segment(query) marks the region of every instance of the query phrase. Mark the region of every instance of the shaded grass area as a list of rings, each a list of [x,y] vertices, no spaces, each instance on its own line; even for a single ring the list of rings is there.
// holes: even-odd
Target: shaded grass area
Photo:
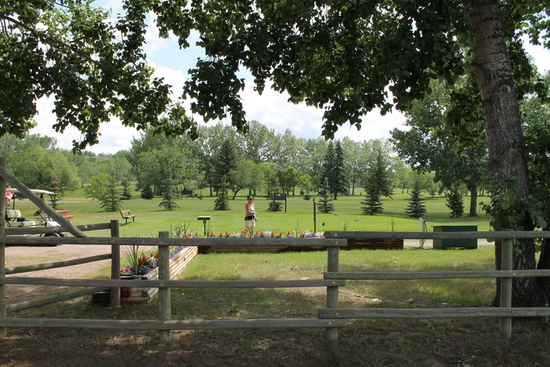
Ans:
[[[513,340],[499,339],[497,323],[494,319],[458,320],[368,320],[352,321],[348,327],[341,330],[338,343],[330,343],[325,340],[323,330],[315,329],[288,330],[284,329],[194,331],[173,332],[173,342],[161,345],[155,332],[130,332],[58,329],[20,329],[11,333],[0,345],[2,356],[1,366],[232,366],[379,366],[544,366],[550,363],[548,352],[550,337],[548,327],[545,323],[520,321],[515,323]]]
[[[550,364],[550,327],[546,321],[514,319],[512,340],[500,339],[498,319],[493,318],[457,319],[388,320],[384,319],[350,320],[347,327],[340,329],[338,342],[326,342],[324,329],[284,329],[192,330],[172,332],[173,342],[160,344],[157,331],[137,331],[25,328],[9,330],[8,337],[0,342],[1,366],[259,366],[507,366],[542,366]],[[172,319],[207,319],[316,317],[317,308],[325,306],[325,290],[316,288],[284,289],[186,289],[172,289]],[[344,307],[468,307],[487,306],[495,292],[492,279],[462,279],[458,280],[404,281],[354,281],[341,288],[339,306]],[[182,275],[181,279],[288,279],[321,278],[326,266],[326,252],[276,254],[213,254],[200,256],[190,263]],[[483,246],[476,250],[354,250],[341,252],[342,271],[414,271],[485,270],[493,268],[493,250],[491,246]],[[147,304],[130,304],[115,308],[104,305],[92,305],[88,297],[13,313],[10,317],[44,317],[116,319],[157,319],[157,299]]]

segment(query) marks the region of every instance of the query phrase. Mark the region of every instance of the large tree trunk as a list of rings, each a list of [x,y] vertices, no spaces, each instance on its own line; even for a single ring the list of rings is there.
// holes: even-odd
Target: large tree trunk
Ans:
[[[477,187],[475,186],[473,187],[469,187],[470,197],[469,217],[477,217],[477,200],[478,196]]]
[[[523,135],[521,127],[519,109],[513,78],[512,69],[505,41],[503,28],[497,0],[472,0],[473,9],[471,17],[476,39],[474,46],[472,73],[478,84],[480,90],[488,140],[490,170],[494,180],[494,184],[502,183],[506,180],[512,180],[517,186],[516,195],[520,198],[525,198],[529,195],[530,189],[527,163],[522,151],[523,143]],[[513,283],[513,306],[538,306],[541,294],[535,278],[518,278]],[[522,241],[516,245],[519,251],[514,251],[514,269],[535,269],[535,254],[533,241]],[[530,230],[534,227],[526,215],[523,224],[525,230]],[[497,268],[500,268],[500,246],[496,245]]]

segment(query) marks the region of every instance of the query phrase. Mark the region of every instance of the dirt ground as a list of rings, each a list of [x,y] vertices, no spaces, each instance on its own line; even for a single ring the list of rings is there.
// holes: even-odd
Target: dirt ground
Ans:
[[[36,264],[75,259],[91,256],[110,253],[111,249],[110,245],[62,245],[58,246],[36,246],[32,247],[22,246],[10,246],[6,247],[6,268],[24,265]],[[102,260],[102,261],[66,267],[16,274],[8,275],[8,277],[36,277],[70,279],[81,279],[107,265],[110,260]],[[62,288],[55,286],[13,285],[6,285],[6,301],[7,305],[26,301],[51,294]]]
[[[110,245],[62,245],[58,246],[41,246],[43,247],[10,246],[6,247],[6,268],[24,265],[36,264],[81,258],[97,255],[110,253]],[[110,260],[104,260],[97,262],[59,268],[37,271],[31,273],[15,274],[9,275],[9,277],[36,277],[70,279],[81,279],[86,278],[89,274],[94,272],[107,265]],[[12,285],[6,285],[7,300],[7,304],[19,303],[52,294],[62,288],[54,286]],[[404,246],[411,247],[419,246],[419,240],[406,240]],[[425,242],[424,247],[429,249],[433,247],[431,239]],[[487,241],[483,240],[479,240],[479,246],[488,245]]]

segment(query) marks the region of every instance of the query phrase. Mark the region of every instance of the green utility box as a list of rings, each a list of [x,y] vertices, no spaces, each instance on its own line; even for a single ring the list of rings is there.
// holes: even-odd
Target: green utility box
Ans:
[[[478,239],[433,239],[433,248],[435,249],[458,248],[477,249],[478,245]],[[433,226],[433,232],[477,232],[477,225],[446,225],[444,226]]]

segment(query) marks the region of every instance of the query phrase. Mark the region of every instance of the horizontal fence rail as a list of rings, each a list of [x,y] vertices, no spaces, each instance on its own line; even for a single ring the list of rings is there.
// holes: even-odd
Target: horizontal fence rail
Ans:
[[[6,235],[11,236],[35,235],[46,234],[52,234],[57,233],[64,232],[64,228],[61,226],[53,226],[49,227],[41,226],[35,227],[6,227],[5,229]],[[76,225],[75,226],[78,230],[82,232],[99,230],[111,228],[111,223],[100,223],[98,224]]]
[[[95,287],[115,287],[168,288],[303,288],[314,287],[345,286],[345,280],[339,280],[308,279],[300,280],[215,280],[211,281],[205,280],[120,280],[82,279],[33,278],[26,278],[0,278],[0,284],[13,284],[26,285],[30,284],[41,285],[64,286]]]
[[[346,320],[361,318],[443,318],[466,317],[498,317],[507,322],[513,317],[550,317],[550,308],[513,308],[506,302],[500,302],[505,307],[453,308],[383,308],[338,308],[338,288],[346,285],[346,281],[381,280],[443,279],[456,278],[499,278],[507,287],[511,285],[511,279],[518,277],[550,277],[550,270],[513,270],[509,269],[485,271],[425,272],[386,272],[380,273],[358,272],[339,272],[339,250],[347,248],[347,239],[487,239],[502,240],[504,248],[511,248],[513,240],[523,238],[550,238],[550,231],[526,232],[507,231],[497,232],[362,232],[336,231],[326,232],[326,238],[169,238],[163,235],[156,238],[90,237],[40,237],[36,236],[14,237],[10,235],[23,233],[17,228],[9,232],[10,236],[0,238],[0,242],[9,245],[19,245],[46,246],[68,244],[81,245],[111,245],[114,250],[122,245],[159,246],[159,253],[167,257],[168,246],[206,246],[217,247],[232,246],[269,247],[288,246],[310,248],[322,246],[328,255],[327,270],[321,279],[289,280],[169,280],[169,269],[161,269],[158,274],[165,274],[157,280],[118,280],[118,267],[113,265],[112,280],[96,279],[68,279],[17,277],[0,277],[0,285],[13,284],[23,284],[87,287],[72,293],[84,295],[90,290],[111,289],[119,292],[121,287],[158,288],[163,295],[159,300],[159,320],[99,320],[0,318],[0,327],[58,327],[112,329],[145,329],[158,330],[162,341],[169,340],[169,330],[253,328],[325,327],[328,340],[336,340],[338,328],[346,326]],[[327,308],[319,308],[317,318],[303,319],[248,319],[216,320],[170,320],[170,302],[168,289],[173,288],[289,288],[325,287],[327,291]],[[59,266],[74,265],[78,260],[5,269],[7,274],[46,269]],[[110,224],[75,226],[81,231],[110,228]],[[107,259],[109,255],[99,255],[85,260]],[[9,305],[6,310],[17,310],[19,306]],[[50,227],[52,233],[58,232],[60,228]]]
[[[463,271],[441,272],[378,272],[374,273],[364,272],[342,272],[334,273],[330,272],[324,273],[324,279],[331,279],[356,280],[407,280],[430,279],[474,278],[507,278],[530,277],[550,277],[550,269],[542,270],[504,270],[482,271]]]
[[[0,319],[0,326],[7,327],[52,327],[75,328],[106,329],[145,330],[191,330],[261,328],[317,328],[328,327],[330,328],[346,326],[346,321],[337,319],[332,320],[328,319],[289,318],[279,319],[213,320],[172,320],[168,321],[148,320],[111,320],[91,319],[87,320],[83,319],[41,319],[19,318],[17,319]]]
[[[345,239],[301,238],[288,239],[282,238],[188,238],[161,238],[139,237],[35,237],[4,237],[0,241],[8,245],[15,245],[15,244],[32,246],[39,245],[43,245],[47,246],[64,244],[85,245],[125,245],[148,246],[227,246],[243,245],[250,246],[273,246],[290,245],[300,247],[316,247],[320,246],[329,247],[345,247],[346,243]]]
[[[104,260],[113,258],[110,253],[108,254],[98,255],[76,259],[40,264],[29,265],[7,268],[5,270],[6,275],[21,273],[44,270],[64,267],[83,264],[93,262]],[[0,278],[0,284],[3,282]]]
[[[345,239],[349,238],[368,239],[407,239],[412,240],[419,239],[487,239],[491,240],[502,239],[510,239],[529,238],[533,239],[542,238],[550,238],[550,231],[487,231],[465,232],[381,232],[331,231],[327,231],[324,237],[333,239],[340,238]]]
[[[423,318],[427,319],[436,318],[446,318],[499,317],[533,317],[550,316],[550,308],[528,307],[481,307],[477,308],[388,308],[343,308],[335,309],[323,308],[318,310],[319,318],[340,319],[379,318],[401,318],[406,319]]]

